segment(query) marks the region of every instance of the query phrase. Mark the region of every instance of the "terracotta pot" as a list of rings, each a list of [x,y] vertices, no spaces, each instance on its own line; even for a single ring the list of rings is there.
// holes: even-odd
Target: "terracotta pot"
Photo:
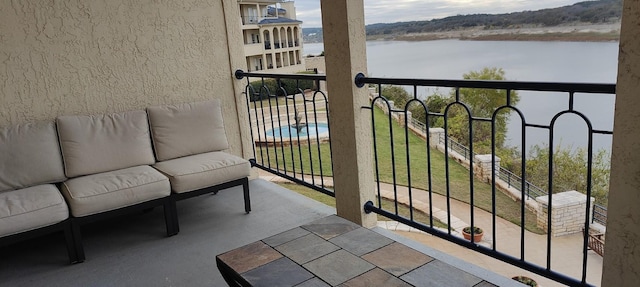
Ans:
[[[474,240],[472,240],[476,243],[480,242],[483,236],[483,233],[474,233]],[[471,234],[466,232],[463,229],[462,235],[463,233],[463,237],[467,240],[471,240]]]
[[[540,287],[535,280],[532,279],[526,276],[513,276],[512,279],[528,286],[536,287]]]

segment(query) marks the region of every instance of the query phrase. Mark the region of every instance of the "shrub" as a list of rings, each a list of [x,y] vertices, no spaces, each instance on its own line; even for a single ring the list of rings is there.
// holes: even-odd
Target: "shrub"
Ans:
[[[271,96],[279,96],[290,95],[299,94],[300,90],[313,89],[315,88],[315,84],[313,80],[279,79],[264,79],[250,82],[251,87],[248,92],[252,94],[250,98],[253,101],[265,99]]]
[[[473,233],[476,234],[482,234],[483,232],[483,231],[480,227],[474,226],[473,229]],[[470,234],[471,232],[471,227],[469,226],[463,228],[463,232]]]

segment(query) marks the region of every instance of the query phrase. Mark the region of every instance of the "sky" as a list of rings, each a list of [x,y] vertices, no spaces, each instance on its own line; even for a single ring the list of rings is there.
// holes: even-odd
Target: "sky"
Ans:
[[[494,14],[525,11],[526,10],[537,10],[547,8],[554,8],[573,4],[585,0],[364,0],[365,10],[365,24],[384,23],[391,23],[405,21],[415,21],[436,19],[450,16],[481,13]],[[302,28],[322,27],[321,23],[320,0],[295,0],[297,19],[303,21]]]

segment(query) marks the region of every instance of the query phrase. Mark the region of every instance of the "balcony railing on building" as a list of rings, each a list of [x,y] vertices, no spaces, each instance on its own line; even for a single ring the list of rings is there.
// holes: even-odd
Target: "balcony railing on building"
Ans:
[[[267,19],[276,19],[279,17],[268,17],[248,16],[243,16],[241,17],[242,21],[242,24],[245,25],[255,25],[259,24],[262,20]]]
[[[552,185],[542,188],[528,182],[524,166],[526,162],[526,148],[521,149],[522,172],[518,175],[499,166],[495,156],[482,157],[475,154],[472,142],[469,146],[462,145],[448,136],[446,114],[431,111],[418,97],[418,88],[433,87],[452,89],[456,94],[462,89],[495,89],[503,91],[507,104],[499,109],[508,108],[518,112],[522,122],[522,146],[525,146],[525,129],[539,129],[550,132],[550,154],[552,154],[554,121],[548,125],[530,124],[516,106],[511,106],[509,98],[514,91],[534,91],[567,95],[569,100],[566,110],[559,112],[554,118],[566,113],[579,114],[588,127],[588,179],[591,180],[592,140],[594,135],[610,136],[613,132],[593,129],[589,120],[573,108],[575,103],[583,93],[610,95],[615,94],[615,84],[588,84],[405,79],[371,78],[360,76],[355,79],[355,84],[359,86],[371,85],[371,105],[362,108],[371,110],[377,191],[377,200],[362,206],[366,212],[374,212],[428,233],[564,284],[580,286],[590,286],[586,279],[591,222],[604,224],[606,220],[606,207],[591,204],[591,181],[587,182],[584,193],[570,194],[584,199],[571,232],[586,230],[580,241],[582,260],[575,263],[582,266],[580,274],[565,274],[554,268],[552,246],[555,236],[561,233],[555,217],[563,209],[556,205],[554,199],[564,198],[565,194],[554,191]],[[330,122],[328,103],[329,98],[324,89],[326,77],[322,75],[305,75],[255,74],[236,71],[236,77],[247,81],[245,93],[255,148],[252,162],[254,166],[323,193],[333,195],[332,180],[331,140],[328,136],[331,125],[321,132],[321,124]],[[484,227],[491,239],[488,243],[462,239],[452,225],[450,202],[454,199],[451,194],[454,183],[450,172],[455,160],[468,168],[468,175],[463,183],[455,183],[456,187],[467,185],[470,225],[475,226],[475,197],[480,191],[474,189],[475,185],[489,183],[491,203],[487,211],[492,214],[492,225]],[[511,189],[518,201],[519,224],[520,238],[497,238],[496,195]],[[527,241],[524,217],[537,216],[546,234],[545,260],[537,263],[526,250]],[[411,101],[404,107],[394,107],[381,93],[383,85],[397,85],[413,92]],[[431,127],[410,117],[409,106],[413,102],[422,105],[428,117],[444,118],[445,128],[433,134]],[[443,229],[436,226],[432,197],[441,187],[434,184],[439,180],[443,182],[441,193],[446,197],[447,208]],[[421,133],[424,157],[412,158],[409,149],[410,136]],[[445,166],[442,178],[436,178],[432,161],[437,153],[443,154]],[[387,181],[393,189],[390,198],[393,203],[390,207],[382,205],[382,194],[381,181]],[[499,248],[504,241],[520,241],[520,250],[515,254],[503,251]],[[426,222],[422,222],[413,217],[421,204],[430,218]],[[471,116],[467,119],[470,127],[477,121],[493,125],[493,119]],[[414,174],[411,166],[421,160],[426,167],[420,175]],[[400,215],[399,204],[406,204],[410,211],[409,215]],[[381,175],[382,160],[390,166],[390,174]],[[415,198],[419,192],[426,194],[430,200],[422,202]],[[534,201],[539,215],[533,215],[527,206]],[[414,185],[418,180],[427,179],[428,184],[423,187]],[[553,176],[553,160],[550,156],[548,176]],[[380,129],[379,113],[383,113],[384,128]],[[301,124],[308,125],[307,133],[300,133]],[[407,201],[400,194],[400,188],[407,191]],[[457,96],[453,105],[464,105]],[[381,145],[383,135],[391,139]],[[495,146],[491,149],[495,155]]]

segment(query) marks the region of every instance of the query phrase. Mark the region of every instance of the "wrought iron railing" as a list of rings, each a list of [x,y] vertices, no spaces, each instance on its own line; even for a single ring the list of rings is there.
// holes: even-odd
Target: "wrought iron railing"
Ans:
[[[524,179],[524,190],[522,187],[523,179],[509,170],[503,167],[500,167],[497,177],[507,183],[508,188],[514,188],[522,193],[523,189],[527,198],[536,197],[548,195],[548,192],[534,184]],[[448,137],[448,146],[454,151],[461,155],[465,160],[469,160],[470,155],[475,156],[477,153],[471,153],[466,146]],[[599,204],[595,204],[592,213],[592,223],[596,222],[606,227],[607,208]],[[409,119],[414,127],[418,127],[426,134],[428,134],[428,127],[423,123],[413,118]],[[445,138],[442,133],[439,137],[439,144],[444,144]]]
[[[592,217],[592,222],[601,224],[602,225],[606,226],[607,216],[607,209],[603,206],[596,204],[594,204],[593,216]]]
[[[529,199],[532,195],[534,198],[541,196],[549,194],[541,188],[537,186],[526,180],[524,180],[524,184],[525,188],[523,190],[522,185],[523,179],[519,176],[508,170],[503,167],[500,167],[498,172],[497,177],[507,183],[508,188],[514,188],[521,192],[524,190],[524,193]],[[471,152],[468,147],[448,137],[448,145],[450,149],[461,155],[465,160],[469,160],[473,156],[478,155],[474,152]],[[439,137],[439,144],[445,144],[445,138],[442,133]]]
[[[320,88],[326,80],[325,75],[297,74],[286,75],[282,74],[249,73],[239,70],[235,72],[236,79],[246,79],[245,95],[251,129],[251,136],[254,143],[252,165],[268,172],[329,195],[334,196],[332,178],[331,142],[329,136],[329,116],[327,95]]]
[[[514,188],[519,191],[523,191],[522,184],[522,178],[509,170],[508,170],[503,167],[499,168],[498,178],[506,182],[508,188]],[[468,147],[462,144],[457,142],[451,138],[448,138],[448,146],[454,151],[461,155],[465,160],[469,160],[470,155],[475,156],[476,154],[469,151]],[[529,198],[542,196],[548,194],[546,191],[530,182],[525,180],[524,183],[524,193]],[[594,221],[596,217],[596,211],[599,210],[598,217],[599,218],[598,222],[605,225],[606,219],[606,208],[600,205],[595,204],[593,212]],[[428,126],[424,123],[412,117],[409,120],[412,126],[420,131],[425,135],[428,135]],[[445,144],[445,138],[442,133],[438,138],[440,144]],[[603,218],[604,216],[604,220],[600,220]]]
[[[253,166],[324,193],[334,196],[331,179],[332,174],[331,143],[329,138],[296,135],[292,138],[276,137],[281,132],[273,133],[276,128],[297,126],[302,118],[305,123],[329,123],[329,116],[327,96],[320,87],[326,80],[325,75],[310,75],[298,74],[292,75],[249,73],[236,71],[237,79],[246,79],[245,94],[252,134],[252,139],[255,143],[252,162]],[[586,279],[587,257],[587,237],[583,238],[582,276],[569,276],[551,267],[552,247],[551,224],[546,229],[546,263],[533,262],[525,251],[525,224],[520,227],[520,251],[518,256],[499,250],[500,242],[518,240],[514,238],[496,238],[496,184],[491,185],[492,206],[488,210],[492,215],[491,231],[490,247],[458,237],[452,229],[451,198],[452,185],[456,185],[449,172],[453,165],[447,155],[452,148],[467,158],[469,168],[467,180],[470,198],[470,225],[476,225],[474,214],[474,183],[483,181],[474,176],[474,144],[467,146],[443,138],[449,138],[446,133],[440,138],[445,146],[445,186],[441,192],[445,195],[448,229],[444,231],[434,228],[433,216],[427,223],[414,220],[412,211],[408,217],[399,216],[396,203],[395,211],[383,208],[380,201],[367,203],[364,207],[366,212],[374,212],[479,252],[568,285],[588,286]],[[413,87],[414,92],[412,102],[416,102],[428,109],[417,97],[417,87],[447,87],[458,91],[463,88],[503,89],[507,100],[513,91],[531,90],[570,94],[568,109],[560,113],[580,113],[573,109],[573,101],[577,93],[591,93],[614,94],[615,85],[513,82],[428,80],[370,78],[359,77],[355,83],[377,85],[379,91],[387,84]],[[397,153],[409,154],[406,143],[390,141],[390,147],[376,146],[375,122],[372,116],[377,183],[381,182],[378,166],[378,153],[385,148],[391,151],[389,156],[392,162],[392,179],[388,180],[393,184],[397,202],[397,178],[403,176],[407,181],[410,211],[414,210],[412,194],[419,189],[412,184],[412,172],[411,165],[418,161],[426,161],[425,171],[428,185],[425,189],[428,194],[428,214],[433,214],[432,195],[439,187],[431,185],[434,179],[431,160],[433,156],[430,147],[429,126],[410,117],[404,116],[405,141],[409,141],[406,127],[410,123],[425,134],[425,158],[411,158],[407,156],[401,160]],[[541,188],[533,188],[526,180],[526,173],[521,177],[504,170],[493,171],[490,182],[495,182],[499,178],[516,188],[521,187],[522,196],[538,196],[546,194]],[[522,141],[524,145],[526,127],[550,131],[550,142],[553,143],[553,122],[547,126],[528,123],[516,107],[507,104],[506,108],[517,111],[522,120]],[[612,131],[593,130],[587,118],[583,117],[589,128],[589,146],[587,158],[593,157],[591,137],[596,134],[612,135]],[[593,210],[593,222],[602,222],[607,210],[596,206]],[[389,108],[389,122],[392,113],[407,114],[408,103],[404,108]],[[372,100],[372,104],[363,108],[374,110],[375,102],[386,101],[382,94]],[[471,116],[469,121],[492,123],[492,119]],[[525,203],[520,201],[521,222],[525,222]],[[446,115],[427,110],[427,117],[443,117]],[[521,154],[523,171],[526,163],[524,147]],[[589,216],[585,216],[584,228],[591,223]],[[589,182],[586,194],[590,197],[591,187]],[[389,125],[388,132],[395,133],[394,127]],[[551,223],[551,209],[546,220]],[[463,104],[457,97],[455,104]],[[551,203],[553,193],[547,196]],[[591,213],[587,205],[585,214]],[[404,164],[408,168],[398,168]],[[550,170],[554,164],[550,161]],[[380,184],[377,189],[380,193]]]
[[[501,166],[498,175],[498,177],[505,182],[506,182],[509,188],[514,188],[519,191],[524,193],[528,198],[536,198],[540,196],[547,195],[548,193],[537,186],[525,180],[524,183],[524,188],[521,187],[522,179],[521,177],[502,167]]]
[[[501,250],[503,241],[511,244],[516,238],[497,238],[497,209],[496,198],[499,192],[495,183],[502,171],[496,172],[496,158],[492,156],[489,181],[490,185],[490,207],[487,211],[491,214],[490,232],[491,240],[488,245],[458,237],[452,227],[451,212],[452,193],[461,188],[468,192],[470,226],[476,226],[476,197],[480,198],[481,194],[476,192],[477,184],[487,180],[478,178],[474,173],[475,165],[479,165],[474,158],[474,143],[472,139],[468,147],[446,140],[444,142],[444,172],[445,182],[440,186],[436,186],[435,169],[431,163],[436,154],[430,148],[432,139],[427,135],[424,145],[422,158],[410,158],[409,120],[409,107],[414,104],[423,109],[427,119],[442,118],[444,122],[444,138],[449,138],[448,119],[447,114],[451,106],[460,106],[467,115],[468,138],[473,138],[474,123],[484,123],[491,126],[491,154],[496,154],[496,143],[495,123],[496,115],[501,111],[513,111],[521,121],[520,158],[522,175],[514,185],[527,188],[520,188],[522,198],[532,193],[542,193],[541,190],[532,191],[526,181],[526,137],[527,129],[536,129],[548,132],[549,148],[548,174],[549,179],[547,199],[549,203],[553,203],[554,131],[556,120],[564,114],[573,114],[582,119],[587,127],[587,170],[586,195],[589,199],[593,193],[591,179],[593,155],[593,135],[611,135],[612,131],[594,129],[589,119],[581,112],[574,108],[574,101],[582,94],[600,94],[611,95],[615,94],[615,84],[546,83],[530,82],[457,80],[431,80],[375,78],[359,74],[355,79],[355,84],[360,87],[367,85],[382,92],[372,100],[371,105],[363,108],[372,110],[373,137],[376,179],[380,182],[381,159],[379,153],[385,152],[384,157],[391,158],[384,165],[391,165],[392,178],[396,200],[400,197],[398,187],[399,176],[403,176],[407,183],[410,209],[414,209],[413,198],[418,195],[418,189],[413,187],[412,182],[425,179],[429,214],[433,214],[433,197],[436,192],[442,193],[446,198],[447,226],[446,231],[434,228],[433,217],[427,222],[419,222],[415,220],[412,213],[407,217],[399,215],[397,207],[389,209],[382,206],[381,202],[369,202],[364,206],[365,212],[373,212],[511,264],[549,278],[561,283],[574,286],[589,286],[587,279],[587,264],[588,236],[582,236],[582,271],[580,275],[567,275],[552,267],[552,224],[553,204],[549,204],[543,216],[546,220],[546,245],[542,252],[546,252],[544,262],[536,261],[531,254],[526,252],[527,241],[525,225],[527,209],[523,199],[519,204],[520,222],[519,235],[520,249],[518,253]],[[568,102],[566,108],[554,115],[549,124],[545,125],[528,122],[521,110],[511,103],[514,91],[534,91],[568,95]],[[500,90],[504,97],[506,104],[495,109],[492,116],[486,117],[471,114],[471,110],[460,98],[461,89],[483,89]],[[444,112],[432,111],[418,96],[418,89],[423,87],[452,89],[453,102],[448,104]],[[451,149],[466,156],[469,165],[468,174],[462,186],[452,180],[452,164],[448,155]],[[380,146],[376,133],[376,122],[375,110],[380,101],[388,111],[388,131],[385,131],[391,139],[389,146]],[[403,86],[412,96],[403,108],[393,108],[383,94],[383,85]],[[591,210],[590,204],[586,204],[580,227],[589,230]],[[419,161],[427,161],[426,169],[414,178],[412,167]],[[404,123],[394,129],[392,123],[392,113],[403,115]],[[398,140],[397,134],[404,135],[404,140]],[[379,199],[381,189],[379,184],[377,190]],[[507,181],[516,177],[511,178],[505,172]],[[429,128],[424,126],[425,132]]]

